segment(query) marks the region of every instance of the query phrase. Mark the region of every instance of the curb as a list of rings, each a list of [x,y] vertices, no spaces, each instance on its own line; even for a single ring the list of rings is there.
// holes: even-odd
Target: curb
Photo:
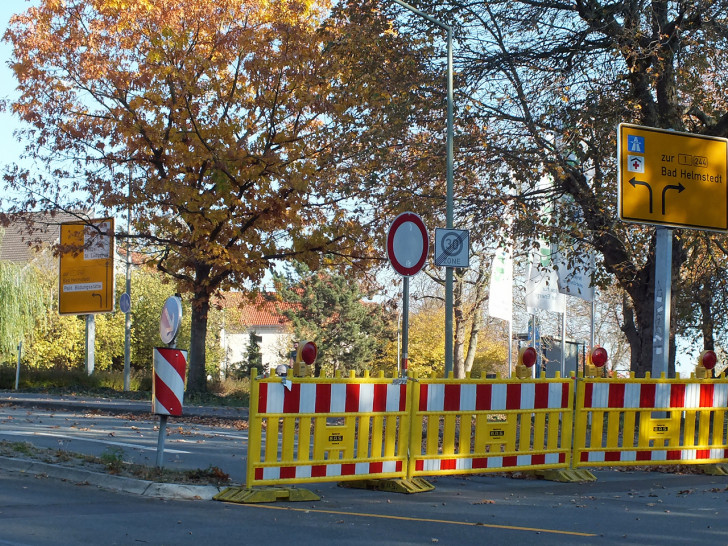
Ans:
[[[142,496],[168,499],[185,500],[210,500],[224,488],[211,485],[197,485],[162,483],[100,473],[52,464],[0,456],[0,468],[7,471],[46,477],[65,481],[74,482],[80,485],[89,484],[104,489],[122,492]]]

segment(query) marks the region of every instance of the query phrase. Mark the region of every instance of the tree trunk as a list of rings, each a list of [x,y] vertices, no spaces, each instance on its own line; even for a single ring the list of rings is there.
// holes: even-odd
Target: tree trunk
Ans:
[[[464,349],[465,339],[465,313],[463,307],[463,292],[464,278],[456,272],[454,275],[453,303],[454,323],[454,337],[453,346],[454,350],[453,367],[454,377],[460,379],[465,377]]]
[[[202,393],[207,392],[207,376],[205,367],[206,355],[206,348],[205,343],[208,319],[208,315],[210,307],[210,294],[206,291],[202,290],[195,292],[192,302],[190,343],[188,363],[188,373],[187,392],[192,393]]]

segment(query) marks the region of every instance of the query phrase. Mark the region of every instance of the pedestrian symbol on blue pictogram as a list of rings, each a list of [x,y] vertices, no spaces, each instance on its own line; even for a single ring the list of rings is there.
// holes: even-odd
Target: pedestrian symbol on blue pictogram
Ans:
[[[645,153],[645,148],[644,137],[637,136],[633,135],[628,135],[628,151],[638,153]]]

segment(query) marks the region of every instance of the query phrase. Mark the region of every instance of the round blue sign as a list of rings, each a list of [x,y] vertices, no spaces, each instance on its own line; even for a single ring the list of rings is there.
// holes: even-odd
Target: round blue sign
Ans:
[[[126,292],[120,296],[119,305],[120,309],[123,313],[127,313],[130,311],[131,303],[130,295]]]

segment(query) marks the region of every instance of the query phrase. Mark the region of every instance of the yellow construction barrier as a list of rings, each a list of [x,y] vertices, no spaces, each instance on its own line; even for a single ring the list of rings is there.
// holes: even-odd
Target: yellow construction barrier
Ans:
[[[648,378],[612,379],[582,378],[578,380],[574,440],[574,465],[580,467],[680,464],[714,464],[728,462],[728,447],[725,430],[728,395],[728,380],[654,379]]]
[[[570,468],[573,404],[573,379],[506,380],[502,379],[462,380],[436,378],[416,380],[411,403],[411,453],[408,470],[409,477],[420,476],[465,474],[521,470],[566,469]]]
[[[273,485],[380,478],[402,478],[406,477],[409,428],[407,405],[409,387],[406,380],[378,377],[355,378],[353,374],[348,378],[253,378],[251,385],[247,471],[247,486]]]

